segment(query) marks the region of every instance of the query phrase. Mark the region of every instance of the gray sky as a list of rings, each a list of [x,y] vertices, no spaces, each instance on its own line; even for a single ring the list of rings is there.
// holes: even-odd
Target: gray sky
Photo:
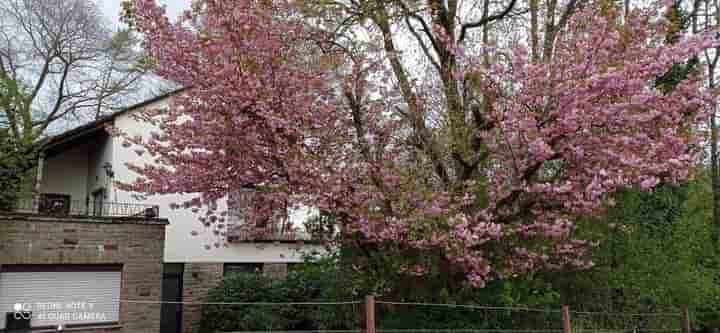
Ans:
[[[121,10],[121,5],[122,0],[98,0],[99,6],[104,14],[114,27],[120,26],[119,18]],[[189,8],[191,0],[157,0],[158,4],[166,5],[167,13],[172,21],[183,10]]]
[[[170,89],[174,89],[174,86],[153,75],[149,75],[142,80],[146,83],[137,94],[126,101],[126,105],[130,105],[159,94]],[[122,0],[95,0],[107,20],[111,24],[113,32],[123,25],[120,21],[121,6]],[[192,0],[155,0],[161,5],[165,5],[168,17],[173,21],[184,10],[189,8]]]

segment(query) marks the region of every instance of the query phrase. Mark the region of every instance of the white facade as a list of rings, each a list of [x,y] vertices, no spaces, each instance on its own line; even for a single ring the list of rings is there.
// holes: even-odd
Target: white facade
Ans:
[[[44,161],[43,172],[43,177],[40,189],[42,193],[50,193],[71,195],[72,200],[85,200],[88,194],[88,173],[89,169],[88,148],[88,144],[83,144],[72,148],[62,154],[50,157]]]
[[[181,203],[193,197],[193,194],[152,196],[143,198],[136,193],[119,190],[112,182],[131,182],[138,176],[125,165],[129,162],[139,165],[153,162],[147,153],[140,156],[136,152],[137,147],[123,147],[123,137],[108,136],[104,139],[93,140],[99,142],[84,142],[45,160],[39,189],[41,193],[67,194],[72,195],[72,200],[84,200],[100,189],[105,189],[105,200],[109,202],[155,205],[159,206],[159,216],[170,221],[166,229],[166,236],[164,258],[165,263],[293,263],[302,261],[302,253],[310,253],[314,251],[323,251],[320,245],[299,245],[295,243],[229,243],[218,248],[205,249],[205,245],[210,245],[223,241],[199,223],[198,216],[186,209],[170,209],[170,203]],[[152,125],[138,121],[131,116],[132,111],[116,115],[109,124],[132,137],[138,135],[147,139],[155,129]],[[165,98],[138,108],[164,108],[168,106],[169,98]],[[109,177],[105,165],[111,166],[113,178]],[[221,202],[219,208],[224,209],[225,202]],[[197,236],[192,235],[193,231],[198,232]]]
[[[105,169],[105,165],[112,166],[113,158],[113,150],[114,140],[110,137],[106,137],[99,142],[88,144],[88,163],[87,186],[87,191],[88,195],[92,195],[93,192],[103,189],[108,190],[112,188],[112,179]],[[109,194],[109,191],[105,194]]]

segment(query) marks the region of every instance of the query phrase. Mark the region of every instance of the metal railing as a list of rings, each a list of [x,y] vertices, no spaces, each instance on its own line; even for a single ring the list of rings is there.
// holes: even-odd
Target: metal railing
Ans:
[[[81,216],[86,217],[90,216],[103,217],[127,217],[150,218],[150,219],[159,218],[159,206],[142,204],[86,200],[70,200],[65,198],[49,197],[43,197],[42,195],[37,197],[19,199],[12,212],[19,213],[52,216]]]
[[[318,239],[312,239],[312,235],[294,228],[287,228],[274,224],[262,227],[255,227],[242,223],[238,223],[228,227],[227,240],[230,242],[246,242],[250,241],[255,242],[294,241],[313,241]]]

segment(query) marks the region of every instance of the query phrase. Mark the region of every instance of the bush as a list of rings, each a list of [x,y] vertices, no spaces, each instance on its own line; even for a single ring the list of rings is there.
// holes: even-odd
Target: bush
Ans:
[[[316,262],[302,264],[300,268],[289,273],[286,279],[277,280],[258,274],[240,273],[227,276],[219,286],[209,292],[208,301],[214,303],[281,303],[277,304],[209,305],[204,307],[200,332],[261,331],[278,330],[282,331],[337,330],[361,329],[364,325],[364,304],[335,304],[313,305],[304,304],[282,305],[282,303],[297,303],[363,301],[366,294],[371,293],[362,286],[367,283],[361,272],[345,269],[330,257]],[[522,318],[515,318],[510,313],[504,312],[444,307],[405,305],[376,304],[376,324],[378,329],[489,329],[506,328],[510,325],[534,327],[546,320],[545,315],[521,313]],[[461,304],[491,304],[504,305],[503,301],[510,298],[506,284],[497,284],[482,290],[467,288],[453,295],[445,295],[443,302]],[[438,302],[442,300],[425,298],[419,291],[416,298],[402,298],[406,302]],[[389,299],[396,300],[393,296],[385,296]]]
[[[208,305],[204,307],[201,328],[201,332],[244,331],[296,330],[337,330],[358,328],[361,322],[361,305],[346,304],[328,305],[294,304],[287,305],[275,304],[268,304],[250,305]],[[286,279],[276,280],[259,274],[245,273],[232,274],[224,279],[219,286],[209,291],[208,302],[215,303],[302,303],[325,302],[339,300],[349,300],[341,295],[333,295],[338,289],[335,280],[338,276],[326,271],[324,266],[303,265],[304,267],[289,273]]]

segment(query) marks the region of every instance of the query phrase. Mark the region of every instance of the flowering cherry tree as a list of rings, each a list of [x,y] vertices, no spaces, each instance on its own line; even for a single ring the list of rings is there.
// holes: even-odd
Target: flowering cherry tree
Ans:
[[[598,215],[618,188],[636,186],[649,189],[662,182],[677,182],[688,178],[697,121],[713,98],[701,88],[703,79],[697,72],[670,89],[661,89],[656,82],[675,64],[683,62],[716,43],[709,35],[680,36],[670,45],[665,39],[673,24],[663,18],[667,9],[660,3],[637,9],[621,18],[609,1],[568,2],[562,11],[546,22],[543,50],[513,38],[489,40],[490,26],[514,19],[516,1],[480,11],[453,2],[418,1],[314,2],[223,0],[196,1],[177,23],[171,23],[154,0],[132,0],[127,7],[131,20],[145,36],[145,47],[157,62],[156,74],[191,88],[174,100],[171,109],[138,115],[161,130],[149,139],[126,138],[154,156],[156,164],[131,166],[140,178],[124,188],[147,193],[201,193],[185,206],[203,206],[209,211],[202,221],[210,226],[225,224],[215,202],[241,189],[254,191],[243,207],[247,226],[272,217],[275,208],[289,203],[314,207],[334,214],[340,231],[371,251],[399,251],[406,254],[396,268],[402,273],[421,275],[438,268],[480,287],[490,279],[566,267],[590,267],[585,253],[594,243],[577,238],[576,219]],[[443,264],[432,268],[429,255],[438,256]]]

